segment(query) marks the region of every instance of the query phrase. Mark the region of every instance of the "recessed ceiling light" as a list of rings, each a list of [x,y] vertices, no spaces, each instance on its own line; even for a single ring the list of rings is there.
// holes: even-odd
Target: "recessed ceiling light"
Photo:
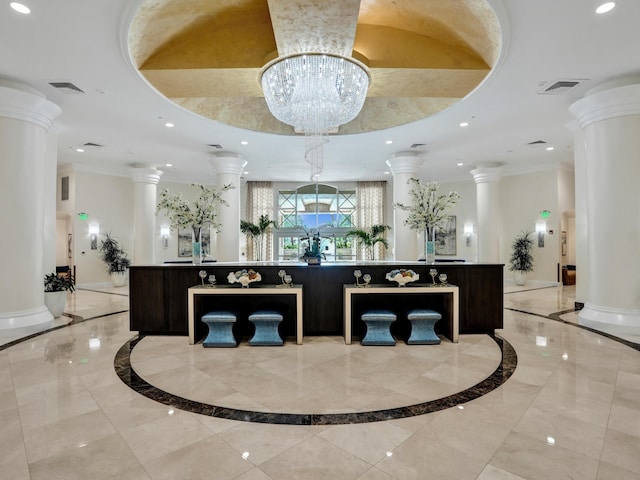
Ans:
[[[554,150],[554,147],[550,146],[548,147],[546,147],[547,152],[548,151],[550,151]]]
[[[391,140],[387,140],[385,143],[388,145],[392,144],[394,142]]]
[[[248,141],[241,141],[241,144],[244,145],[248,145]]]
[[[243,173],[244,175],[248,175],[250,173],[248,171],[244,171]]]
[[[389,175],[391,173],[389,171],[385,171],[384,173],[385,175]]]
[[[465,164],[462,162],[458,162],[456,165],[459,167],[463,166]]]
[[[166,167],[171,167],[174,165],[170,163],[168,163],[167,162]]]
[[[30,8],[25,5],[21,3],[15,2],[11,2],[9,6],[17,12],[23,14],[30,14],[31,12]]]
[[[596,10],[596,13],[601,14],[611,11],[615,6],[615,2],[606,2],[598,7]]]
[[[169,122],[165,123],[165,126],[169,128],[175,127],[174,126],[174,124]]]
[[[466,127],[470,124],[467,122],[462,122],[458,125],[461,127]]]
[[[85,150],[82,148],[76,148],[76,151],[80,153],[84,152]]]

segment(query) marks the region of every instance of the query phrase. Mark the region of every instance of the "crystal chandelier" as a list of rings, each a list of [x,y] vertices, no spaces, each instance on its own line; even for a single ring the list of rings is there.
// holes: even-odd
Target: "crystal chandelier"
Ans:
[[[261,74],[261,82],[267,104],[274,117],[306,135],[306,148],[305,159],[311,166],[311,180],[317,181],[323,167],[322,145],[327,142],[327,134],[336,130],[340,126],[352,120],[359,114],[365,100],[370,81],[369,73],[365,66],[353,59],[333,54],[307,53],[287,56],[276,59],[265,66]]]
[[[262,86],[269,109],[277,119],[307,133],[326,133],[354,119],[362,109],[369,85],[369,75],[366,67],[353,59],[331,54],[307,54],[293,55],[276,59],[265,66],[262,72],[261,79]]]

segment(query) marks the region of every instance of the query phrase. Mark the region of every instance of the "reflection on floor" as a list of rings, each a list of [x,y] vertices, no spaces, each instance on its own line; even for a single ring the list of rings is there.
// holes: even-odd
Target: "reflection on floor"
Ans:
[[[110,292],[78,291],[70,296],[66,311],[77,316],[71,325],[0,348],[1,477],[15,479],[207,479],[272,480],[291,479],[559,479],[640,480],[640,351],[613,339],[554,319],[553,314],[573,309],[575,287],[555,287],[522,291],[505,287],[505,328],[498,333],[515,348],[519,360],[514,375],[502,385],[478,399],[434,413],[374,423],[331,425],[272,425],[222,419],[186,412],[149,399],[126,387],[113,370],[115,353],[136,334],[129,331],[127,312],[128,300],[122,288]],[[485,336],[462,336],[460,345],[422,346],[417,350],[354,346],[351,350],[334,338],[311,339],[301,346],[243,348],[252,359],[235,358],[233,366],[243,373],[234,377],[222,351],[203,352],[202,346],[186,347],[186,338],[144,338],[131,354],[131,363],[145,379],[197,400],[212,398],[236,408],[318,412],[360,410],[377,406],[393,406],[467,387],[497,364],[495,344]],[[383,367],[383,379],[373,379],[367,363]],[[568,322],[575,321],[574,312],[557,316]],[[271,388],[265,379],[276,380]]]

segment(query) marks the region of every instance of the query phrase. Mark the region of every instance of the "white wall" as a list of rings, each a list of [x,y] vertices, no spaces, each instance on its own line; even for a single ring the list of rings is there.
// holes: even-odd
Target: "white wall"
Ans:
[[[501,221],[499,226],[500,246],[500,261],[507,264],[512,250],[511,246],[515,236],[523,231],[532,231],[534,240],[533,258],[534,262],[534,271],[528,274],[528,279],[535,280],[556,282],[558,277],[558,265],[560,261],[560,221],[561,213],[558,206],[558,174],[556,170],[502,177],[500,181],[501,215]],[[550,210],[550,215],[546,220],[546,231],[543,248],[539,248],[537,242],[536,223],[542,220],[539,213],[544,210]],[[505,278],[511,278],[512,274],[505,265]],[[553,230],[553,234],[548,233]]]
[[[81,284],[92,284],[109,282],[109,275],[104,264],[100,259],[99,250],[90,250],[89,224],[99,223],[101,235],[109,231],[131,257],[133,249],[133,183],[130,178],[75,171],[75,211],[72,215],[74,247],[74,257],[76,268],[76,283]],[[84,221],[80,220],[78,215],[82,211],[89,215],[88,220]]]

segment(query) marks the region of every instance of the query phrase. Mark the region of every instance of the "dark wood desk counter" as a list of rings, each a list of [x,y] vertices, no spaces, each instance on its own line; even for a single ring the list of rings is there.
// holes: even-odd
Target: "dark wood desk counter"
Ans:
[[[204,270],[209,274],[215,274],[219,284],[225,284],[229,272],[251,267],[262,275],[262,284],[276,284],[282,282],[277,271],[284,270],[293,277],[293,282],[304,286],[303,312],[305,336],[322,335],[343,336],[343,284],[355,283],[354,270],[371,275],[371,284],[393,284],[385,279],[386,273],[397,268],[412,269],[420,275],[419,285],[430,282],[429,268],[435,268],[440,273],[447,273],[448,282],[459,287],[459,333],[491,333],[503,327],[503,264],[441,263],[426,266],[424,262],[353,262],[327,263],[317,266],[308,266],[303,263],[281,262],[249,262],[245,263],[207,263],[202,265],[180,264],[148,265],[132,266],[129,273],[130,309],[130,329],[145,334],[176,335],[188,336],[188,288],[201,282],[198,272]],[[295,325],[291,325],[285,335],[296,336]],[[242,297],[237,297],[243,302],[251,301]]]

